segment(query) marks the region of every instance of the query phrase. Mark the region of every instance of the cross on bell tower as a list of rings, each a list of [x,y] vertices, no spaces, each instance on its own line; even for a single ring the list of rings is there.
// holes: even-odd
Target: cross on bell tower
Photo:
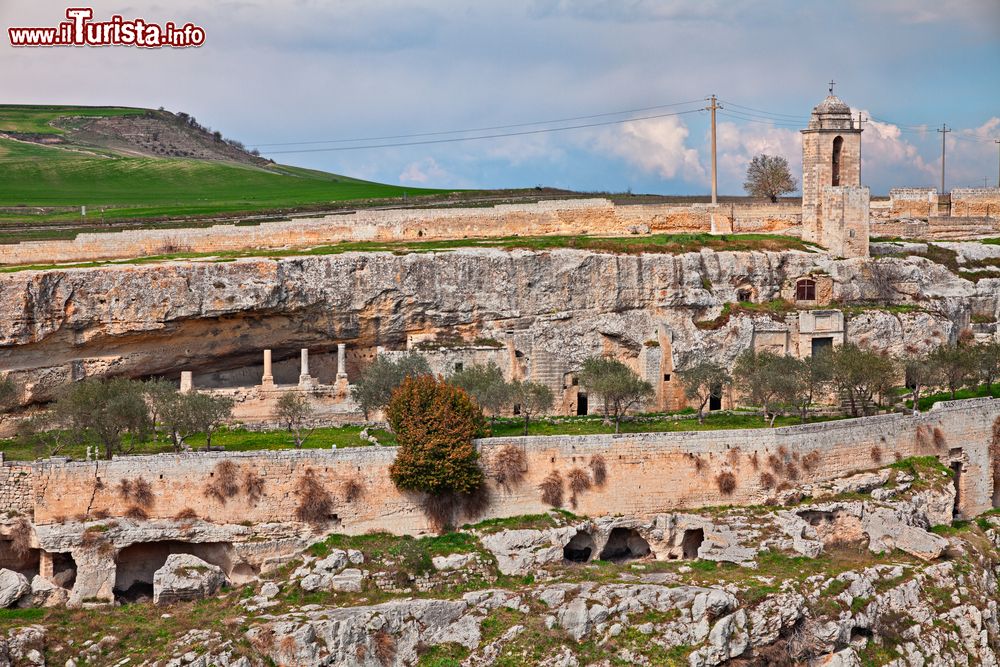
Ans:
[[[829,91],[829,95],[833,96],[833,93],[835,82],[833,79],[830,80],[828,89]]]

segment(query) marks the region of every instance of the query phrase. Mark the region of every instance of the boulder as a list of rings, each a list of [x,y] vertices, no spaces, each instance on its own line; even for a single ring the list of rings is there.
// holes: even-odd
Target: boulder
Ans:
[[[436,570],[443,571],[456,570],[465,567],[475,556],[475,554],[452,554],[444,556],[436,556],[432,558],[432,562]]]
[[[216,594],[228,581],[221,568],[210,564],[190,554],[170,554],[163,566],[154,573],[153,590],[153,604],[167,604],[178,601],[198,599]]]
[[[69,590],[60,586],[55,585],[37,574],[31,581],[30,586],[30,597],[22,598],[22,602],[29,599],[31,606],[40,607],[57,607],[65,605],[69,597]]]
[[[12,570],[2,568],[0,571],[0,608],[7,608],[13,606],[17,601],[31,590],[30,584],[25,576]]]

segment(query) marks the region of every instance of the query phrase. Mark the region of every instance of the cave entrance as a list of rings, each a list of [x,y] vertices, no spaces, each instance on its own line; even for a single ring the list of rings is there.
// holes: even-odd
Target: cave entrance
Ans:
[[[584,416],[588,414],[588,398],[586,393],[578,393],[577,395],[576,414],[579,416]]]
[[[223,542],[209,543],[191,543],[169,540],[165,541],[137,543],[122,549],[116,558],[117,568],[114,590],[116,598],[128,602],[138,601],[152,596],[154,573],[164,565],[170,554],[191,554],[211,564],[220,566],[227,576],[235,570],[232,544]]]
[[[48,555],[51,560],[52,573],[48,580],[52,583],[63,588],[71,589],[75,583],[77,572],[77,567],[75,561],[70,553],[58,552],[53,552]]]
[[[622,527],[617,527],[612,530],[605,545],[600,554],[600,559],[610,561],[622,561],[642,558],[650,554],[651,550],[647,541],[634,529]]]
[[[26,576],[29,580],[35,575],[39,573],[40,559],[40,550],[35,548],[24,548],[23,544],[16,545],[13,539],[0,539],[0,567],[18,572]]]
[[[712,384],[709,402],[709,411],[714,411],[721,410],[722,406],[722,384]]]
[[[698,528],[696,529],[688,529],[684,531],[681,546],[682,554],[684,559],[693,560],[698,558],[699,549],[704,540],[704,529]]]
[[[564,559],[571,562],[583,563],[589,561],[595,547],[595,543],[593,537],[588,532],[578,531],[573,537],[565,546],[563,550]]]

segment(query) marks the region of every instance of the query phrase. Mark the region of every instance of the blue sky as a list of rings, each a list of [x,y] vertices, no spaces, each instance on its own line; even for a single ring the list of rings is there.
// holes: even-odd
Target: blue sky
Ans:
[[[940,123],[948,122],[948,187],[996,184],[1000,130],[1000,2],[996,0],[791,0],[774,2],[643,0],[437,0],[133,1],[93,1],[95,16],[198,23],[208,32],[205,47],[180,51],[113,48],[14,49],[0,39],[0,88],[4,102],[136,105],[181,110],[249,145],[432,132],[579,116],[702,99],[713,92],[725,101],[719,129],[720,191],[739,195],[747,161],[758,152],[786,155],[796,171],[800,163],[799,125],[826,93],[826,81],[837,80],[836,93],[852,106],[881,121],[868,124],[863,140],[863,181],[879,194],[895,186],[930,186],[939,183]],[[544,185],[586,190],[672,193],[708,192],[708,114],[700,113],[555,133],[455,143],[352,151],[273,154],[279,161],[414,187],[510,187]],[[67,5],[46,0],[0,0],[0,25],[56,25]],[[768,112],[738,119],[728,112],[748,112],[728,102]],[[760,115],[782,120],[774,126]]]

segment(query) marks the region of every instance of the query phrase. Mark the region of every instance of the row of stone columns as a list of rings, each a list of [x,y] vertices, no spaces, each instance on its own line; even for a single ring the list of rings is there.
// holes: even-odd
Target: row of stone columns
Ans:
[[[300,365],[299,386],[303,388],[312,388],[318,384],[315,378],[309,373],[309,348],[301,348],[300,353]],[[346,387],[347,383],[346,362],[346,344],[338,343],[336,385]],[[266,389],[271,389],[275,387],[272,369],[272,353],[271,349],[264,349],[264,365],[261,386]]]

